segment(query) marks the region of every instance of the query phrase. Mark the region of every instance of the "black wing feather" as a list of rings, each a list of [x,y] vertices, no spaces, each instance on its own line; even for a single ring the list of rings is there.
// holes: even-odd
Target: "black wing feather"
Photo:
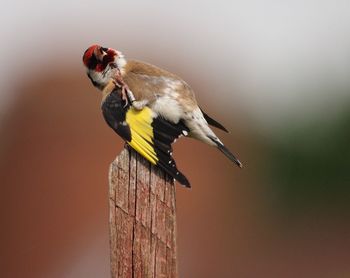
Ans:
[[[178,138],[187,134],[189,130],[181,121],[177,124],[173,124],[169,122],[163,118],[159,116],[153,120],[152,124],[154,136],[154,146],[157,156],[159,160],[157,164],[162,168],[169,174],[179,182],[187,187],[190,187],[190,184],[186,177],[177,169],[175,161],[172,156],[172,149],[171,144]]]
[[[177,169],[175,161],[172,156],[172,149],[171,144],[182,135],[187,135],[189,129],[181,122],[174,124],[169,122],[163,118],[159,116],[153,119],[152,124],[153,134],[154,138],[150,143],[153,147],[158,160],[156,164],[185,187],[190,187],[190,184],[186,177]],[[131,131],[129,125],[126,124],[126,114],[130,106],[126,105],[125,101],[122,100],[120,88],[116,88],[111,94],[110,93],[102,104],[102,109],[104,118],[108,125],[120,136],[127,142],[131,142]]]
[[[127,109],[125,109],[125,101],[123,101],[121,97],[121,93],[120,89],[115,89],[105,100],[102,104],[102,110],[104,118],[108,125],[120,136],[127,141],[131,141],[131,132],[129,126],[125,125],[126,113]]]

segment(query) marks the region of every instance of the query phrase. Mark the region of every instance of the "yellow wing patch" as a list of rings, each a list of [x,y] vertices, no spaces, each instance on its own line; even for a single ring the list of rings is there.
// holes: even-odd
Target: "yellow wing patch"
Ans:
[[[147,106],[140,111],[131,108],[127,111],[126,116],[126,121],[130,128],[131,134],[131,141],[127,143],[148,160],[153,164],[156,164],[158,160],[155,150],[154,151],[153,138],[154,138],[152,124],[153,119],[152,115],[152,111]]]

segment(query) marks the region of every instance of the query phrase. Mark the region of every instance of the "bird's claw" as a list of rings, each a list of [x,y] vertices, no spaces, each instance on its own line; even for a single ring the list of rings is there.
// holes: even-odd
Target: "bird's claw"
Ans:
[[[125,104],[123,108],[127,107],[130,103],[131,106],[135,100],[135,98],[133,94],[129,89],[126,83],[124,83],[120,74],[121,73],[117,74],[114,81],[113,81],[117,87],[121,88],[121,97],[124,102],[125,100]]]
[[[126,104],[122,107],[125,108],[129,105],[129,100],[127,95],[126,92],[125,88],[123,86],[121,93],[121,97],[122,99],[125,103]]]

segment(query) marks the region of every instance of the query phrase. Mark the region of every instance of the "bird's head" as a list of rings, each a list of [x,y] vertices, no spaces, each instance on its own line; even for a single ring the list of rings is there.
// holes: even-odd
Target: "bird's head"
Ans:
[[[91,45],[84,53],[83,58],[83,62],[87,70],[87,73],[94,86],[98,87],[100,90],[104,87],[117,71],[123,72],[123,69],[126,63],[126,61],[122,53],[118,51],[111,48],[107,48],[97,45]]]

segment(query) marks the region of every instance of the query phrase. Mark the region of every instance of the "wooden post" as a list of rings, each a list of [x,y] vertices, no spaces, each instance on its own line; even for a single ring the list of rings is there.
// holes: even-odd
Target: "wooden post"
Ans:
[[[173,180],[160,169],[152,165],[133,150],[125,148],[111,165],[109,177],[110,211],[110,238],[111,272],[112,278],[119,277],[141,278],[146,277],[177,277],[176,246],[176,219],[175,196],[175,186]]]

